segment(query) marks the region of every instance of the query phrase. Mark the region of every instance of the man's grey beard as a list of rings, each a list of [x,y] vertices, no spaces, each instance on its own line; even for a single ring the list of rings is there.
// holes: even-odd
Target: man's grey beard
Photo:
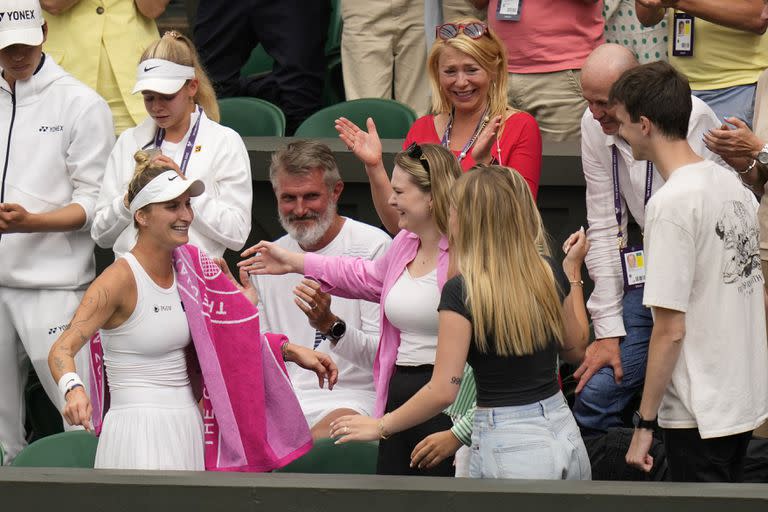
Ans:
[[[286,232],[303,247],[314,245],[323,237],[332,224],[336,216],[337,206],[335,202],[329,202],[328,206],[323,214],[310,214],[303,217],[285,216],[279,211],[279,220],[281,225]],[[304,226],[293,223],[300,219],[304,220],[311,219],[316,219],[315,223],[310,226]]]

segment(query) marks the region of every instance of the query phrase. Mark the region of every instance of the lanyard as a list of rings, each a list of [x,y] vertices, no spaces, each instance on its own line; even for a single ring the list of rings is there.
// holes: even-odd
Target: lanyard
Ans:
[[[617,240],[620,248],[624,246],[624,235],[622,231],[622,213],[620,193],[618,166],[618,152],[617,148],[614,144],[612,147],[612,162],[613,184],[614,207],[618,228]],[[652,193],[653,169],[653,163],[647,160],[645,186],[644,205],[647,205]]]
[[[197,106],[198,115],[185,146],[182,159],[180,166],[180,170],[184,176],[186,173],[186,168],[194,146],[194,143],[196,139],[202,114],[202,107]],[[165,136],[165,129],[159,128],[156,133],[154,143],[155,147],[160,148]]]
[[[465,158],[469,150],[475,142],[480,133],[489,121],[488,117],[489,113],[489,108],[488,106],[478,122],[474,132],[461,151],[458,157],[459,164]],[[451,112],[448,123],[441,140],[441,145],[450,151],[450,136],[452,129],[455,110],[455,106]]]

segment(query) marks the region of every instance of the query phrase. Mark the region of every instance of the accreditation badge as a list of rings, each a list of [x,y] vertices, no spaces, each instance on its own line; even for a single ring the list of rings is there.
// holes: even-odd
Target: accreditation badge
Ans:
[[[694,17],[686,13],[680,12],[675,12],[674,16],[673,31],[673,56],[678,57],[693,57],[694,32]]]
[[[496,15],[496,19],[502,21],[519,21],[520,19],[522,6],[521,5],[523,0],[499,0],[498,3]]]
[[[620,249],[620,253],[624,285],[625,290],[644,288],[646,274],[646,270],[643,247],[639,246],[633,246]]]

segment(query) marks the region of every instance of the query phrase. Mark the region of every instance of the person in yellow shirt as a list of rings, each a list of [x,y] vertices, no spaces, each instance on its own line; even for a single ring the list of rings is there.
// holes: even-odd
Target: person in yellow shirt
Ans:
[[[141,95],[131,95],[135,80],[135,70],[143,50],[160,37],[155,21],[164,11],[170,0],[41,0],[44,16],[50,28],[50,35],[43,48],[44,52],[75,77],[99,93],[108,103],[112,112],[116,135],[140,123],[147,115]]]
[[[762,18],[761,13],[764,7],[764,0],[741,0],[727,3],[727,9],[721,0],[635,0],[638,19],[645,26],[655,25],[665,16],[668,7],[673,9],[672,18],[674,22],[669,24],[669,62],[688,79],[693,94],[706,102],[721,120],[725,117],[738,117],[751,126],[754,112],[754,104],[757,79],[761,72],[768,67],[768,37],[763,35],[768,25],[768,20]],[[684,26],[684,32],[677,38],[680,23]]]

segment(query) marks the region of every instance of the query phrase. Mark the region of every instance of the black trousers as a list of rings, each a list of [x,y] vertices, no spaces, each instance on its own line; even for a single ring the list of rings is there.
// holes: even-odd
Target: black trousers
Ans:
[[[412,452],[416,445],[427,436],[434,433],[450,429],[453,421],[446,415],[441,413],[425,422],[412,428],[393,435],[387,439],[379,441],[377,470],[377,474],[392,475],[444,476],[454,476],[453,457],[448,458],[432,469],[421,469],[409,467]],[[431,379],[433,365],[423,365],[415,367],[397,366],[389,384],[388,398],[386,406],[386,413],[395,410],[407,401]]]
[[[751,436],[751,431],[723,437],[704,439],[700,437],[698,429],[663,429],[664,444],[666,449],[670,480],[681,482],[742,482],[744,478],[744,465],[746,452]]]
[[[288,134],[292,134],[303,119],[320,109],[325,69],[325,46],[331,9],[330,0],[285,0],[278,2],[271,0],[204,0],[199,3],[194,32],[194,40],[203,63],[220,97],[243,96],[256,96],[278,105],[286,115]],[[273,72],[256,80],[240,79],[240,70],[247,61],[251,52],[260,42],[275,62]]]

